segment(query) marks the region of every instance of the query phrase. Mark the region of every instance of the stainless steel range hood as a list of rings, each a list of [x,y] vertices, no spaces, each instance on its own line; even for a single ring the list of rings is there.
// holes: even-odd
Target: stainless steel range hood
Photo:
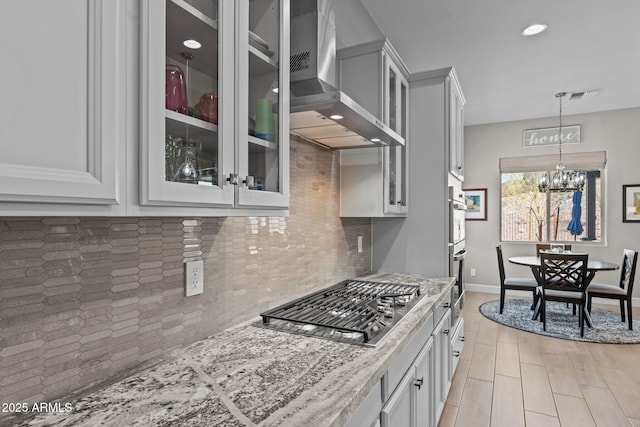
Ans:
[[[297,0],[290,3],[291,17],[290,103],[290,131],[304,138],[335,149],[404,145],[404,138],[387,126],[338,88],[336,82],[336,55],[335,0]]]

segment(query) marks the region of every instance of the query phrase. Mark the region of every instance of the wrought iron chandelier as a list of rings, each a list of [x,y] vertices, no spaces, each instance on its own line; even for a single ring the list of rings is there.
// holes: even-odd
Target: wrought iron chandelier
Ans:
[[[581,191],[584,187],[586,180],[585,174],[577,171],[565,170],[565,166],[562,162],[562,99],[566,94],[566,92],[555,93],[555,97],[559,98],[559,126],[558,135],[559,161],[556,167],[556,172],[551,176],[549,172],[545,173],[538,181],[538,188],[540,192],[557,191]]]

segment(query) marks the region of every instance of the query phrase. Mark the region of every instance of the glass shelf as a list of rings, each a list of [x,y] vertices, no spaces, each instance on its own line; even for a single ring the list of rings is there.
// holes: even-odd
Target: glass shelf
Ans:
[[[218,133],[218,126],[200,119],[169,110],[165,110],[167,120],[166,121],[166,133],[170,135],[186,137],[186,129],[188,126],[188,137],[200,140],[205,144],[209,143],[213,144],[216,141],[211,141],[212,137],[216,137],[211,132]]]
[[[278,149],[277,143],[265,140],[254,136],[248,135],[249,149],[250,153],[262,151],[265,149],[268,150],[272,150],[274,151]],[[260,148],[257,147],[262,147]]]

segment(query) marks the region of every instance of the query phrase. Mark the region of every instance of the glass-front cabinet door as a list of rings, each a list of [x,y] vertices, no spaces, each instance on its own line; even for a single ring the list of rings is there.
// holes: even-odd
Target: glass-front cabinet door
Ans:
[[[289,0],[141,0],[140,68],[141,97],[140,201],[142,205],[235,208],[287,208],[289,201],[288,171],[289,165],[288,113],[289,109]],[[225,214],[235,214],[227,209]]]
[[[289,0],[242,0],[237,2],[238,24],[237,39],[238,49],[237,126],[237,135],[239,146],[238,173],[238,206],[249,206],[287,207],[289,202],[288,174],[289,152],[289,77],[289,39],[288,35],[289,21]]]
[[[448,97],[449,115],[449,133],[448,137],[449,153],[449,172],[461,180],[464,180],[464,128],[463,111],[464,101],[462,97],[461,92],[455,80],[449,77],[447,82],[449,89]]]
[[[141,204],[156,205],[222,206],[231,207],[234,201],[234,189],[224,178],[228,168],[233,169],[233,144],[225,142],[233,139],[233,115],[226,112],[232,110],[233,91],[224,89],[233,85],[233,45],[221,43],[233,33],[234,9],[228,2],[213,0],[172,0],[160,1],[144,0],[142,4],[141,65],[142,148],[141,153]]]
[[[405,146],[391,147],[385,147],[385,180],[387,184],[385,188],[385,213],[394,214],[407,214],[407,198],[408,194],[407,187],[407,150],[408,140],[407,136],[408,122],[408,81],[387,54],[385,60],[387,65],[385,69],[386,83],[385,91],[387,95],[386,112],[387,125],[405,139]]]

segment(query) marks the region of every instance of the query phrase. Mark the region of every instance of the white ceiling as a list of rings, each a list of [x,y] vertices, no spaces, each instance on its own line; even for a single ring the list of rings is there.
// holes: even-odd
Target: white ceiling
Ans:
[[[361,0],[377,24],[399,53],[412,73],[454,65],[467,101],[465,108],[465,125],[472,125],[553,116],[558,114],[558,102],[554,95],[560,91],[571,92],[601,88],[602,92],[597,96],[563,102],[563,114],[575,114],[640,106],[640,0],[395,0]],[[532,37],[521,37],[520,31],[531,23],[543,23],[548,25],[547,31]]]

